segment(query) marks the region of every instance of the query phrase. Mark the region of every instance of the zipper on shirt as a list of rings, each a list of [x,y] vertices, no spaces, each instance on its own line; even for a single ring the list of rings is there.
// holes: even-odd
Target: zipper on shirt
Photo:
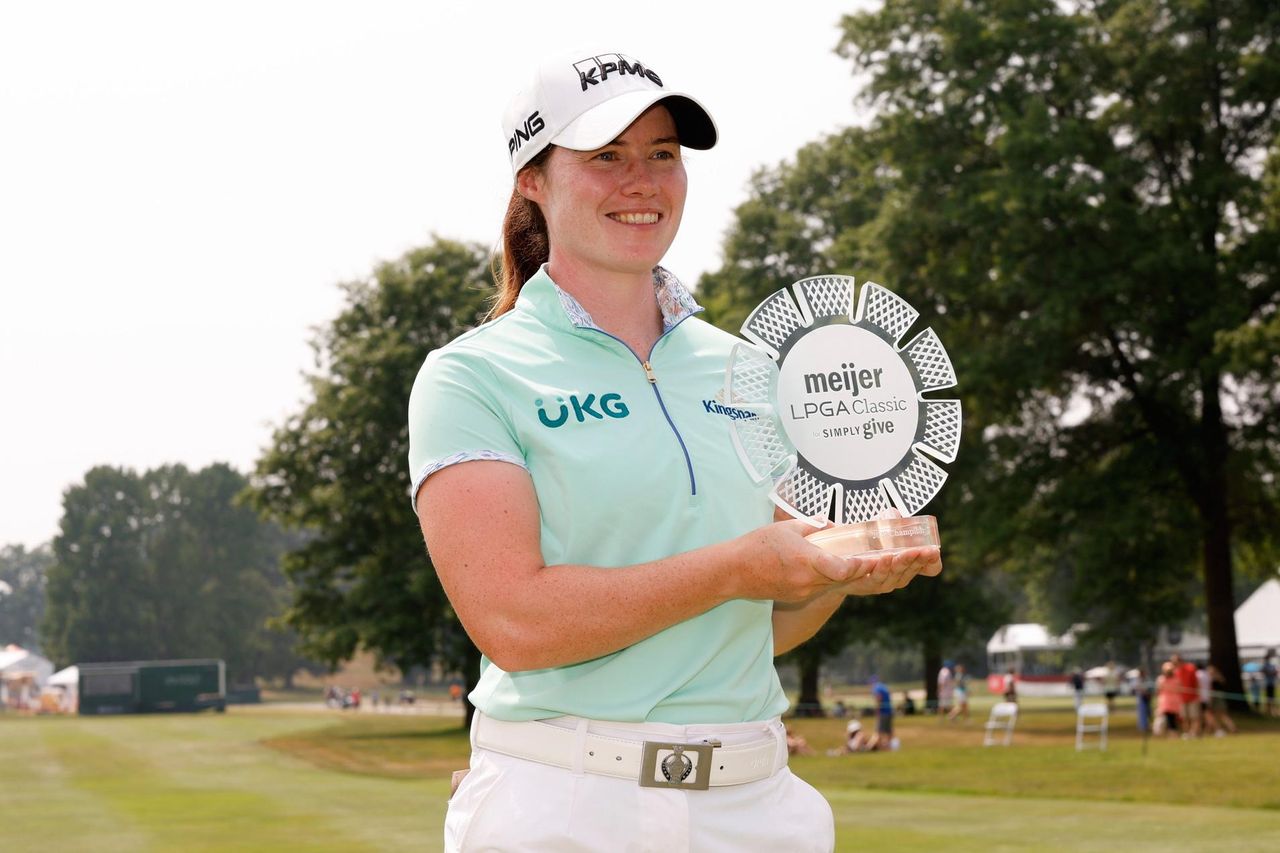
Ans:
[[[697,496],[696,480],[690,454],[684,440],[665,405],[665,403],[658,386],[658,380],[652,368],[650,361],[658,343],[682,323],[687,317],[682,319],[669,329],[665,330],[653,344],[647,358],[641,358],[621,339],[597,327],[590,327],[595,331],[617,341],[634,358],[639,361],[662,412],[678,442],[686,463],[692,496]]]
[[[685,459],[690,481],[691,495],[696,496],[696,481],[689,452],[681,435],[666,407],[658,386],[658,380],[648,360],[642,360],[641,363],[651,387],[662,411],[680,446]]]

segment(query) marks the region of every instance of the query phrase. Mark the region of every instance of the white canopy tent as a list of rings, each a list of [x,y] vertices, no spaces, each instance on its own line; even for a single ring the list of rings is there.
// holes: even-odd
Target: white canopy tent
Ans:
[[[1067,679],[1066,657],[1076,646],[1075,633],[1085,627],[1077,624],[1062,635],[1051,635],[1046,626],[1036,623],[1015,623],[1002,626],[993,635],[987,644],[988,672],[997,677],[1010,671],[1015,672],[1018,692],[1025,695],[1069,695],[1070,689]],[[989,682],[991,689],[996,690],[993,682]]]
[[[1280,580],[1274,578],[1267,581],[1254,592],[1235,612],[1235,624],[1241,660],[1262,659],[1270,648],[1280,650]]]
[[[72,665],[57,672],[50,676],[46,683],[47,685],[77,688],[79,681],[79,667]]]
[[[53,671],[53,665],[49,660],[35,653],[11,644],[0,651],[0,703],[19,708],[27,708],[38,698],[40,690]]]
[[[1264,583],[1236,609],[1234,617],[1237,643],[1241,661],[1261,660],[1269,649],[1280,651],[1280,579],[1272,578]],[[1157,661],[1165,659],[1175,652],[1186,660],[1199,661],[1207,659],[1209,652],[1209,641],[1206,635],[1193,631],[1168,631],[1163,628],[1154,650]]]
[[[75,713],[78,708],[79,666],[72,665],[56,672],[46,681],[44,693],[46,697],[53,696],[50,700],[42,700],[48,710],[63,713]]]

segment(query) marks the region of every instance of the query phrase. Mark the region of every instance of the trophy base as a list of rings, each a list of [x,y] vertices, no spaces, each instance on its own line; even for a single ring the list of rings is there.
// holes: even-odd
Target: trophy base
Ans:
[[[846,557],[882,554],[920,547],[941,547],[936,518],[927,516],[888,518],[831,527],[809,535],[806,539],[820,548],[837,556]]]

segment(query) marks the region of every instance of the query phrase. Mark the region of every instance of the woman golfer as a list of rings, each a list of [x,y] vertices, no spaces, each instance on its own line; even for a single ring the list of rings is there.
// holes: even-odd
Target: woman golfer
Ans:
[[[936,548],[871,559],[832,557],[803,539],[813,528],[798,520],[775,521],[766,486],[753,484],[731,448],[728,419],[747,415],[715,402],[734,338],[699,319],[692,294],[658,264],[677,234],[688,188],[681,148],[710,149],[718,133],[704,106],[671,88],[661,69],[620,53],[569,56],[542,66],[505,112],[505,132],[515,183],[503,230],[502,279],[492,319],[429,355],[413,388],[409,414],[415,505],[434,566],[459,618],[484,656],[476,690],[470,771],[451,799],[444,833],[450,850],[788,850],[831,850],[833,815],[821,795],[789,772],[781,713],[788,707],[772,659],[812,636],[848,594],[880,594],[942,569]]]

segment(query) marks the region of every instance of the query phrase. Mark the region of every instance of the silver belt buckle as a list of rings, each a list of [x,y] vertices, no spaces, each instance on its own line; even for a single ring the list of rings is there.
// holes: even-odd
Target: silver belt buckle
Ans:
[[[640,787],[673,788],[688,790],[707,790],[709,786],[713,749],[722,745],[719,740],[707,740],[700,743],[682,743],[647,741],[643,743],[642,763],[639,780]],[[659,754],[664,751],[670,753],[659,763]],[[688,757],[687,753],[693,753],[697,758],[696,763]],[[657,778],[660,771],[663,778]]]

